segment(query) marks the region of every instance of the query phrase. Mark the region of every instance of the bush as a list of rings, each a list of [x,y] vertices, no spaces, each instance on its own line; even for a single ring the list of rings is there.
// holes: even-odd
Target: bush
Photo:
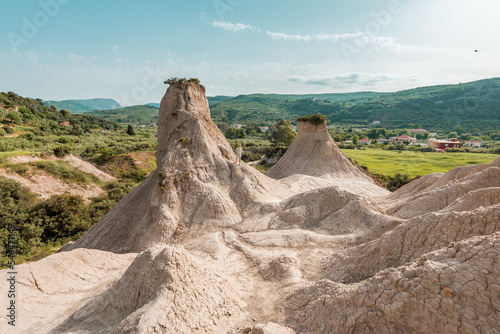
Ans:
[[[243,152],[242,156],[242,160],[245,162],[250,162],[260,160],[262,156],[263,155],[255,152],[250,152],[246,151],[248,152]]]
[[[91,222],[88,217],[87,208],[81,196],[69,195],[54,195],[47,200],[36,205],[30,213],[30,220],[39,226],[43,228],[42,241],[53,241],[64,238],[75,238],[87,231],[91,226]]]
[[[419,178],[421,177],[419,176],[415,176],[417,177],[412,178],[407,174],[402,174],[398,173],[393,176],[374,173],[372,175],[385,187],[389,190],[393,192],[400,188],[406,184]]]
[[[436,149],[433,148],[429,146],[427,147],[420,147],[415,149],[415,151],[422,152],[436,152]]]
[[[35,135],[32,133],[28,133],[21,135],[17,138],[24,139],[25,139],[29,141],[33,141],[35,139]]]
[[[275,154],[279,153],[283,155],[286,153],[287,149],[287,147],[283,146],[275,146],[273,147],[267,148],[264,152],[267,157],[270,157],[274,155]]]
[[[72,143],[72,140],[70,138],[66,137],[59,137],[57,141],[58,142],[64,144],[68,144]]]
[[[14,128],[9,126],[5,126],[4,129],[7,134],[11,134],[15,133],[15,129]]]
[[[128,192],[134,188],[134,184],[129,182],[114,181],[107,184],[105,188],[106,188],[108,194],[108,198],[112,201],[117,202],[121,200]]]
[[[121,171],[118,176],[122,179],[126,179],[130,181],[135,183],[139,183],[143,181],[147,176],[147,174],[145,170],[141,169],[136,169],[138,170],[128,171]]]
[[[53,149],[54,155],[56,155],[58,157],[63,157],[71,153],[72,151],[71,147],[67,146],[58,146]]]
[[[466,150],[462,148],[446,148],[445,152],[458,153],[466,153]]]

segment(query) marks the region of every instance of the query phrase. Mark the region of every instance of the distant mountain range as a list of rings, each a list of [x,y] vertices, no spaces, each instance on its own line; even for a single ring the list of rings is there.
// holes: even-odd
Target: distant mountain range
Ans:
[[[48,106],[52,105],[56,106],[59,110],[64,109],[69,111],[74,114],[79,114],[96,110],[105,110],[121,108],[123,107],[115,100],[113,99],[97,98],[92,99],[77,99],[73,100],[53,101],[44,101],[44,104]]]
[[[211,107],[216,104],[226,100],[234,98],[235,97],[229,96],[222,96],[218,95],[220,96],[213,96],[215,97],[208,96],[207,99],[209,103],[210,108]],[[161,107],[160,106],[160,103],[148,103],[145,105],[153,106],[157,108]]]
[[[150,105],[138,105],[121,108],[106,110],[97,110],[90,113],[84,113],[84,115],[90,115],[119,123],[126,124],[149,124],[158,122],[158,108],[154,106]]]

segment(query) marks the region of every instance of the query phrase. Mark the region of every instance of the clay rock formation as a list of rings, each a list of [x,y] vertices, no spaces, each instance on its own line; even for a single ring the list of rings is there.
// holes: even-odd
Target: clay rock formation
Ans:
[[[279,179],[285,178],[292,175],[299,174],[314,176],[321,176],[328,175],[340,178],[354,179],[358,180],[363,179],[369,182],[376,182],[365,173],[362,169],[351,162],[340,150],[327,130],[326,121],[322,124],[313,124],[309,122],[300,121],[298,124],[298,130],[297,137],[280,160],[266,172],[266,175],[272,178]]]
[[[445,174],[439,173],[429,175],[407,185],[399,189],[390,196],[388,198],[390,204],[386,205],[388,213],[403,218],[409,218],[429,212],[439,211],[449,205],[459,206],[462,204],[454,201],[461,201],[464,196],[468,196],[468,205],[464,209],[472,210],[475,202],[476,208],[489,202],[492,204],[500,202],[500,195],[497,188],[500,187],[500,159],[497,158],[491,162],[477,166],[468,166],[458,167]],[[480,194],[486,191],[489,193],[485,196]],[[488,198],[485,203],[484,197]],[[478,198],[483,196],[483,200]]]
[[[282,197],[277,189],[284,188],[279,183],[267,178],[255,169],[245,165],[239,166],[235,162],[235,156],[230,145],[211,119],[208,104],[203,88],[194,83],[171,85],[161,102],[159,113],[158,145],[157,150],[157,169],[142,183],[132,191],[97,224],[93,227],[78,241],[63,250],[69,250],[81,247],[105,250],[121,253],[142,251],[158,243],[171,243],[180,238],[187,232],[191,234],[204,233],[214,227],[226,227],[235,225],[247,217],[255,215],[253,208],[258,208],[264,203],[274,202]]]
[[[6,321],[0,321],[0,333],[48,333],[69,317],[90,299],[104,291],[122,276],[137,254],[117,254],[95,250],[90,250],[81,248],[70,252],[57,253],[33,263],[26,263],[16,266],[16,306],[17,310],[15,327],[8,325]],[[7,298],[9,288],[8,284],[0,284],[0,302],[4,305],[9,302]],[[3,277],[7,277],[8,269],[0,271]]]
[[[241,303],[225,280],[182,249],[159,244],[138,255],[120,279],[109,288],[95,297],[77,311],[61,325],[54,329],[52,333],[62,333],[82,331],[86,330],[91,333],[107,333],[111,330],[120,333],[195,333],[218,332],[221,324],[226,325],[231,320],[231,316],[239,313]]]
[[[488,236],[476,237],[453,244],[438,251],[429,253],[399,268],[392,268],[381,271],[371,278],[356,284],[346,285],[327,280],[323,280],[295,291],[287,297],[286,305],[290,323],[300,332],[315,334],[338,333],[493,333],[499,332],[500,311],[500,232]]]
[[[177,83],[171,85],[161,103],[157,161],[158,168],[78,241],[65,247],[63,251],[37,262],[19,266],[20,280],[22,315],[19,322],[24,333],[287,333],[500,333],[500,222],[500,157],[488,164],[455,168],[449,172],[428,175],[392,193],[384,189],[342,154],[326,130],[326,126],[301,123],[297,138],[280,161],[264,175],[245,164],[236,165],[231,147],[211,120],[204,89],[195,83]],[[5,323],[0,323],[0,331],[9,333]],[[1,296],[8,295],[1,284]]]

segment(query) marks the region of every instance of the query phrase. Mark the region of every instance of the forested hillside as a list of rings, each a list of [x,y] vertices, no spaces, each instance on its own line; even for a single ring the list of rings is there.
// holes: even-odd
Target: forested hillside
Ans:
[[[19,131],[17,130],[25,130],[36,135],[48,135],[52,133],[72,135],[79,135],[90,132],[94,129],[102,128],[108,130],[114,130],[118,128],[119,124],[89,115],[75,115],[64,109],[59,111],[55,106],[48,107],[43,103],[41,99],[34,99],[22,97],[12,92],[0,92],[0,134],[11,134]]]
[[[486,130],[493,130],[500,127],[500,78],[494,78],[462,84],[424,87],[386,94],[378,93],[331,94],[311,95],[289,95],[265,94],[243,95],[223,101],[211,107],[212,118],[217,122],[238,123],[249,121],[263,124],[284,119],[294,120],[298,117],[310,114],[321,113],[327,116],[331,122],[349,124],[369,124],[376,120],[381,121],[381,126],[387,129],[413,127],[423,127],[429,130],[438,130],[450,131],[459,125],[465,130],[477,129]]]
[[[320,113],[329,116],[338,113],[352,105],[371,99],[383,94],[384,93],[366,92],[360,92],[356,93],[334,94],[282,95],[284,94],[261,94],[241,95],[234,98],[228,99],[216,104],[211,107],[211,113],[213,120],[217,123],[225,122],[230,123],[249,121],[266,124],[265,123],[278,121],[281,119],[288,119],[295,120],[297,117],[311,114]]]

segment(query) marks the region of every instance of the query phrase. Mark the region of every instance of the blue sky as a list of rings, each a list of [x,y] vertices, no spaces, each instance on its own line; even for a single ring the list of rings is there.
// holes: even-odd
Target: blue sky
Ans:
[[[161,81],[173,76],[198,77],[207,88],[207,95],[233,95],[255,93],[311,93],[369,91],[394,91],[428,85],[464,82],[500,76],[500,20],[496,17],[500,11],[500,2],[495,0],[270,0],[189,0],[185,1],[157,0],[132,1],[60,0],[0,0],[2,16],[0,23],[0,91],[13,91],[21,95],[46,99],[63,99],[105,97],[114,98],[124,105],[140,104],[159,101],[167,88]]]

